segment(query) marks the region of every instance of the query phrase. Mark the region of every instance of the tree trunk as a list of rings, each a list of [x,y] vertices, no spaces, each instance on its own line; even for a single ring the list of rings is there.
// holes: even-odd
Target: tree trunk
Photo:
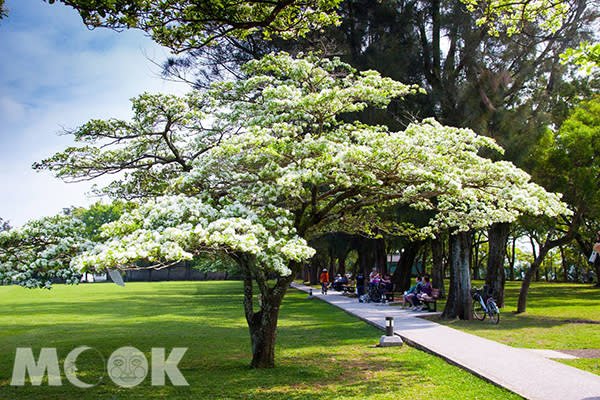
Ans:
[[[346,274],[346,266],[345,262],[346,262],[347,253],[343,255],[340,255],[338,258],[338,274],[339,272],[342,276]]]
[[[510,223],[497,223],[491,225],[488,230],[489,250],[487,263],[486,280],[486,284],[491,292],[499,307],[504,307],[504,297],[505,277],[504,264],[507,242],[510,231]]]
[[[423,243],[423,242],[418,241],[416,242],[409,242],[404,248],[401,253],[400,260],[392,278],[396,291],[403,291],[409,289],[411,282],[411,275],[414,262]]]
[[[274,361],[277,323],[278,319],[279,304],[263,298],[263,302],[267,305],[262,307],[260,311],[255,313],[253,318],[248,322],[250,333],[252,348],[252,359],[250,367],[256,369],[273,368],[275,365]]]
[[[331,244],[330,243],[329,256],[329,265],[328,270],[330,278],[334,277],[336,273],[336,262],[335,253]]]
[[[355,239],[359,242],[357,243],[358,259],[360,269],[368,275],[370,273],[376,262],[375,257],[375,247],[374,240],[362,237],[358,237]]]
[[[449,243],[450,257],[450,284],[447,302],[444,310],[441,316],[442,319],[452,319],[457,318],[465,320],[472,320],[472,304],[470,274],[469,263],[471,247],[471,232],[460,232],[454,235],[450,235]]]
[[[316,255],[310,260],[308,269],[309,275],[308,280],[310,284],[310,285],[314,285],[318,283],[318,279],[320,271],[320,265],[319,265],[317,256]]]
[[[510,259],[510,280],[513,281],[515,280],[515,259],[516,255],[515,254],[517,237],[513,237],[512,242],[512,253]]]
[[[564,253],[564,249],[563,246],[559,246],[559,249],[561,257],[561,263],[563,275],[563,282],[568,282],[568,270],[567,261]]]
[[[422,267],[422,270],[423,274],[427,274],[427,262],[428,258],[429,246],[422,246],[422,251],[420,259]]]
[[[600,256],[597,256],[595,262],[593,263],[594,271],[595,269],[595,274],[596,282],[595,287],[600,287]]]
[[[264,271],[254,267],[253,261],[243,256],[238,256],[237,261],[242,268],[244,280],[244,309],[250,333],[252,352],[251,368],[260,369],[271,368],[275,366],[274,359],[278,317],[281,302],[289,286],[297,272],[301,270],[302,264],[291,261],[289,266],[292,273],[288,276],[279,276],[275,285],[270,287],[268,283],[268,278]],[[254,293],[253,277],[261,293],[258,311],[254,311]]]
[[[431,241],[432,253],[432,259],[433,263],[432,270],[432,287],[440,290],[440,297],[445,298],[444,280],[443,269],[443,240],[439,234]]]
[[[526,273],[524,277],[519,295],[517,309],[516,313],[522,313],[526,311],[528,291],[530,287],[531,282],[539,271],[539,267],[548,251],[552,248],[548,240],[540,249],[539,253],[530,267]]]
[[[383,238],[375,239],[375,262],[377,270],[383,275],[387,273],[387,260],[386,247],[385,242]]]
[[[479,272],[479,247],[480,243],[479,238],[481,236],[479,233],[478,237],[474,237],[472,249],[472,258],[471,256],[472,261],[473,271],[472,275],[474,280],[478,280],[480,279]]]
[[[581,213],[579,210],[574,216],[569,226],[569,231],[563,236],[552,241],[550,238],[554,231],[550,231],[543,246],[540,246],[539,252],[524,277],[519,295],[518,304],[516,313],[521,313],[526,312],[528,291],[532,280],[539,271],[539,268],[549,250],[555,247],[567,244],[573,239],[581,217]]]

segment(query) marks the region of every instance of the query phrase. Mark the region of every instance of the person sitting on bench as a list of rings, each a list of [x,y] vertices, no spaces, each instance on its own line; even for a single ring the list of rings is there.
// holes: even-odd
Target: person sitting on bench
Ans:
[[[420,311],[423,309],[423,306],[417,307],[417,303],[422,301],[432,299],[432,287],[430,281],[429,275],[424,275],[420,289],[420,291],[413,300],[413,311],[417,310]]]
[[[416,294],[420,292],[421,280],[421,276],[417,276],[415,285],[412,286],[409,290],[404,292],[403,299],[402,307],[406,307],[411,305],[412,303],[411,298],[416,296]]]

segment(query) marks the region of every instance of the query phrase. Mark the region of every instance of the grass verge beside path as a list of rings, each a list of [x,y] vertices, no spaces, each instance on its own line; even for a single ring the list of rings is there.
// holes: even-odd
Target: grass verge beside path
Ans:
[[[401,348],[375,348],[380,331],[323,302],[306,300],[306,294],[291,290],[282,306],[278,334],[276,368],[271,370],[249,370],[250,355],[249,333],[242,311],[241,282],[163,282],[159,283],[130,283],[124,288],[109,284],[90,284],[71,287],[57,284],[51,291],[29,290],[18,287],[0,287],[0,399],[68,399],[83,398],[106,399],[302,399],[310,398],[355,399],[510,399],[518,396],[487,383],[435,357],[405,346]],[[189,347],[178,367],[189,383],[190,387],[176,387],[169,385],[152,387],[149,376],[138,386],[129,389],[116,386],[103,371],[103,364],[93,357],[78,359],[79,379],[92,383],[102,376],[101,383],[90,389],[80,389],[72,385],[63,377],[63,386],[39,386],[13,387],[9,385],[16,347],[33,347],[36,358],[41,347],[56,347],[61,365],[68,352],[80,345],[90,346],[99,351],[106,360],[115,349],[124,346],[134,346],[150,357],[152,347],[165,347],[168,355],[172,347]]]
[[[442,323],[452,327],[514,347],[523,348],[560,350],[567,349],[600,349],[600,290],[590,285],[554,283],[532,283],[529,293],[526,314],[515,314],[521,282],[506,282],[505,308],[501,309],[500,325],[492,325],[487,318],[483,321],[441,321],[436,317],[430,317],[433,321]],[[557,360],[584,370],[600,375],[600,359],[581,359],[579,360]],[[483,281],[472,282],[476,286],[481,286]],[[444,303],[440,303],[438,309],[443,310]]]

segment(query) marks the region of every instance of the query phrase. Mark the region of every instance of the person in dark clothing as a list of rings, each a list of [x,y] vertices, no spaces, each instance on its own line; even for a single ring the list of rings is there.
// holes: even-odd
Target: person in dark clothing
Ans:
[[[357,293],[359,297],[364,294],[365,294],[365,275],[363,271],[359,271],[356,276],[356,283]]]

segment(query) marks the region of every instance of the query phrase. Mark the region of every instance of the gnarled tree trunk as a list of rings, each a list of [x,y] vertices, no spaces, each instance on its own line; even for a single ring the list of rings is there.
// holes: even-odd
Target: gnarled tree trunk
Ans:
[[[491,292],[499,307],[504,307],[504,290],[506,278],[504,268],[504,263],[506,251],[507,240],[510,233],[510,223],[495,223],[489,227],[488,231],[489,249],[486,277],[486,284]]]
[[[279,276],[274,286],[269,286],[265,272],[259,268],[255,268],[254,261],[239,255],[236,260],[242,268],[244,280],[244,308],[247,322],[249,327],[252,350],[252,359],[250,367],[258,369],[271,368],[275,366],[274,360],[278,318],[281,302],[293,278],[302,267],[301,263],[291,262],[289,266],[293,273],[288,276]],[[255,312],[253,279],[257,284],[260,291],[259,304],[259,310]]]
[[[449,243],[450,257],[450,283],[448,296],[446,305],[441,317],[443,319],[452,319],[457,318],[465,320],[472,320],[472,304],[470,274],[469,263],[471,248],[471,232],[460,232],[454,235],[450,235]]]

